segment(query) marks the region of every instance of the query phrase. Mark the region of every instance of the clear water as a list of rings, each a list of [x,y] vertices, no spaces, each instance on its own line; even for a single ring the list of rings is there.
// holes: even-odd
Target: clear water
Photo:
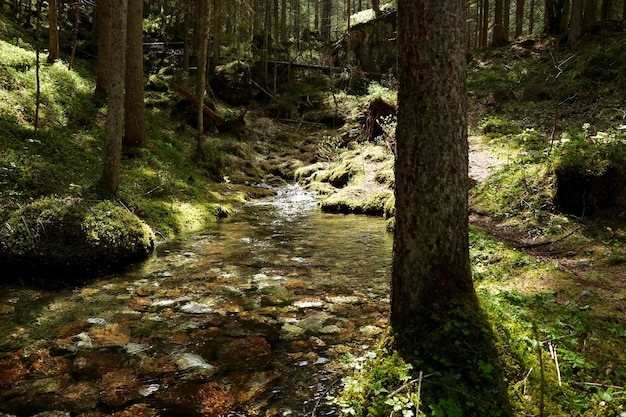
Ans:
[[[123,272],[89,278],[89,284],[55,292],[16,286],[3,288],[0,297],[0,411],[24,417],[51,410],[65,411],[75,415],[105,415],[124,410],[133,414],[167,416],[190,415],[257,415],[272,416],[337,415],[323,398],[338,388],[344,371],[339,362],[346,353],[357,355],[374,345],[388,318],[391,238],[382,219],[355,215],[341,216],[320,213],[315,200],[296,186],[281,188],[275,198],[247,206],[231,218],[159,246],[150,259]]]

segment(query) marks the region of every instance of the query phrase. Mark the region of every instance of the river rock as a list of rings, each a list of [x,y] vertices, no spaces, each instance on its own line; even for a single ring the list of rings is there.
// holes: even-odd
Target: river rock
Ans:
[[[297,326],[302,328],[307,334],[318,334],[324,326],[326,322],[334,317],[324,312],[319,312],[321,313],[316,313],[301,320],[297,323]]]
[[[236,402],[229,386],[219,382],[212,381],[207,383],[199,384],[192,382],[185,382],[174,386],[158,395],[157,400],[159,407],[168,410],[168,415],[191,416],[206,416],[208,417],[217,416],[228,413]]]
[[[215,372],[215,367],[209,363],[205,361],[202,357],[196,354],[192,353],[183,353],[175,356],[174,361],[181,371],[201,371],[202,374],[208,376]]]
[[[289,323],[284,323],[281,328],[280,340],[288,341],[292,341],[305,338],[305,330],[299,326]]]
[[[294,298],[293,294],[288,289],[283,286],[279,284],[273,284],[262,287],[260,291],[262,295],[261,302],[262,306],[284,306],[288,305],[292,303]]]
[[[234,339],[226,343],[220,347],[217,353],[220,366],[231,370],[254,369],[261,369],[266,367],[270,364],[272,357],[271,346],[264,337],[258,336],[250,336],[250,337]]]
[[[237,374],[232,377],[236,387],[233,393],[238,403],[247,408],[246,406],[254,406],[258,407],[259,397],[268,392],[273,388],[274,384],[278,377],[274,371],[264,371],[262,372],[256,372],[249,374]]]

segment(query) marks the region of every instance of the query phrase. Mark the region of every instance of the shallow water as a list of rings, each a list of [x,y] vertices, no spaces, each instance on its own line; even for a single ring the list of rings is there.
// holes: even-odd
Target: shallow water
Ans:
[[[150,259],[123,272],[92,277],[88,285],[56,292],[22,287],[4,287],[0,299],[0,411],[24,417],[55,410],[88,416],[106,415],[122,411],[130,415],[176,416],[181,415],[256,415],[273,416],[336,415],[323,398],[337,388],[343,371],[338,361],[347,353],[358,355],[373,345],[388,319],[391,239],[381,218],[321,214],[314,199],[295,185],[280,189],[275,198],[247,206],[231,218],[159,246]]]

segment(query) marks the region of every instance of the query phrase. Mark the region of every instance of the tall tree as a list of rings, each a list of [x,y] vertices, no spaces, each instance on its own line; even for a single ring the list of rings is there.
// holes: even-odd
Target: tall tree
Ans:
[[[611,0],[602,0],[601,5],[601,19],[604,20],[610,20],[612,17],[613,1]]]
[[[208,47],[208,10],[210,6],[210,0],[198,0],[198,30],[199,34],[198,51],[197,89],[199,103],[197,117],[197,151],[200,158],[204,159],[204,115],[203,108],[206,91],[207,79],[206,79]]]
[[[122,143],[124,110],[126,45],[127,5],[127,0],[112,0],[111,37],[111,59],[108,63],[111,70],[108,106],[105,130],[106,134],[105,142],[104,171],[102,181],[104,186],[111,194],[116,195],[118,190],[120,174],[121,148]]]
[[[544,32],[552,35],[556,35],[560,33],[562,21],[565,2],[564,0],[545,0],[544,15]]]
[[[398,0],[398,64],[399,84],[398,97],[396,179],[396,219],[392,271],[391,320],[395,345],[403,356],[413,359],[426,369],[434,369],[441,374],[440,378],[426,394],[435,406],[438,399],[461,397],[454,415],[506,415],[508,408],[505,388],[494,381],[475,381],[467,374],[480,363],[497,363],[496,354],[473,287],[470,267],[468,235],[468,156],[466,86],[466,41],[464,0]],[[468,397],[443,389],[450,384],[458,386]],[[493,410],[482,404],[482,400],[499,405]],[[477,396],[481,401],[466,401]]]
[[[96,98],[103,98],[109,95],[111,71],[111,31],[112,9],[112,0],[97,0],[97,7],[97,75],[95,91]]]
[[[494,17],[494,26],[492,38],[492,46],[500,46],[505,44],[509,41],[507,41],[504,23],[504,0],[495,0]]]
[[[146,147],[146,130],[144,96],[143,59],[143,0],[128,0],[127,23],[126,68],[125,81],[126,79],[125,96],[125,116],[124,145],[135,147]]]
[[[488,43],[489,21],[490,0],[482,0],[482,12],[481,16],[482,20],[481,26],[480,47],[486,47]]]
[[[524,15],[525,4],[525,0],[517,0],[516,3],[515,26],[515,38],[521,37],[523,33]]]
[[[48,62],[51,63],[55,61],[59,58],[59,44],[58,21],[58,9],[57,0],[48,0],[48,15],[49,37],[49,47]]]
[[[582,0],[572,0],[570,22],[567,43],[570,47],[574,46],[580,39],[582,35],[582,18],[583,14],[582,5]]]

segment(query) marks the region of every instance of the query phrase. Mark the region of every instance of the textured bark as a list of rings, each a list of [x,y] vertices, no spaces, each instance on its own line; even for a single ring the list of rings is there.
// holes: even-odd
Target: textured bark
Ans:
[[[49,36],[49,53],[47,61],[51,63],[55,61],[59,58],[59,45],[58,22],[58,17],[57,0],[49,0],[48,7],[48,14]]]
[[[96,97],[107,97],[109,94],[111,71],[110,73],[111,57],[111,29],[112,7],[112,0],[98,0],[97,5],[97,59],[98,65],[95,92]]]
[[[463,0],[407,0],[398,4],[399,28],[399,52],[398,65],[400,86],[398,96],[399,107],[397,128],[396,189],[396,229],[394,239],[391,321],[394,329],[401,330],[422,319],[423,315],[461,304],[478,307],[471,277],[468,243],[468,207],[467,196],[468,160],[465,53],[466,37]]]
[[[146,147],[146,130],[144,96],[143,59],[143,31],[142,27],[143,17],[143,0],[128,0],[127,33],[126,60],[126,67],[125,122],[124,145],[135,147]]]
[[[119,186],[121,151],[123,128],[125,84],[125,66],[126,56],[125,52],[126,38],[126,26],[127,0],[112,0],[113,12],[111,22],[111,61],[107,63],[110,67],[111,71],[108,106],[105,132],[106,130],[103,184],[109,192],[115,195]]]

